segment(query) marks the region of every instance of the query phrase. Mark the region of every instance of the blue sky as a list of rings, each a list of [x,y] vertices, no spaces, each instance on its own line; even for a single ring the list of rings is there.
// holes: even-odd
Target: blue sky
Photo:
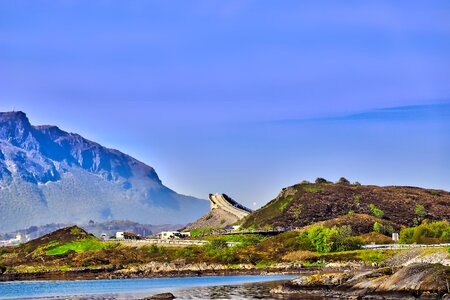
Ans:
[[[224,192],[250,206],[260,206],[275,196],[282,187],[320,176],[335,180],[341,176],[367,184],[423,186],[450,190],[450,1],[170,1],[1,1],[0,5],[0,110],[18,109],[26,112],[34,124],[53,124],[129,154],[155,167],[163,182],[176,191],[204,198],[211,192]]]

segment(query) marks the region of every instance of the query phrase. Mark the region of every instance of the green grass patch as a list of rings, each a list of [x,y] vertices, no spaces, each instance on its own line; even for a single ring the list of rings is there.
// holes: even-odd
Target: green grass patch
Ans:
[[[291,203],[294,198],[293,196],[289,196],[285,198],[279,203],[279,211],[281,211],[281,212],[285,210],[287,206]]]
[[[191,235],[191,237],[196,237],[203,234],[213,231],[219,228],[200,228],[198,229],[194,229],[190,231]]]
[[[87,238],[70,242],[45,251],[45,254],[50,255],[58,255],[63,254],[69,251],[81,252],[88,251],[93,251],[100,250],[106,248],[111,244],[102,242],[97,239],[92,237]]]
[[[305,267],[322,267],[326,266],[326,263],[322,262],[306,262],[302,263],[302,266]]]
[[[254,266],[258,269],[264,269],[268,267],[268,264],[264,263],[259,263]]]
[[[322,191],[324,188],[322,186],[314,185],[310,185],[312,186],[307,186],[303,187],[303,190],[307,192],[313,193],[315,192]]]

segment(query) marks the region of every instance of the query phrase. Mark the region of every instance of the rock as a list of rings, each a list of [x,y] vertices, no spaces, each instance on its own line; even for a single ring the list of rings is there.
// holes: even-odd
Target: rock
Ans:
[[[160,293],[162,294],[158,294],[148,297],[141,299],[143,300],[169,300],[177,298],[171,293]]]
[[[313,293],[329,297],[355,297],[359,299],[415,299],[415,296],[421,295],[421,299],[439,299],[440,295],[448,293],[450,278],[450,268],[439,264],[414,264],[402,268],[394,273],[392,268],[387,267],[367,272],[350,272],[334,273],[316,274],[309,276],[303,276],[281,285],[271,290],[272,293],[279,294],[309,294]],[[448,295],[441,299],[450,299]]]

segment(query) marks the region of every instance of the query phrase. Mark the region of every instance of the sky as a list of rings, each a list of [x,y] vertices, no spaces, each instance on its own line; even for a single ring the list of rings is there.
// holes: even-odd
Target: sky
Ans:
[[[340,176],[366,184],[419,186],[450,190],[450,1],[321,1],[218,0],[214,1],[105,1],[0,0],[0,111],[23,110],[34,125],[51,124],[129,154],[155,168],[164,184],[180,193],[206,198],[209,193],[222,192],[251,207],[259,207],[275,197],[283,187],[322,176],[335,182]]]

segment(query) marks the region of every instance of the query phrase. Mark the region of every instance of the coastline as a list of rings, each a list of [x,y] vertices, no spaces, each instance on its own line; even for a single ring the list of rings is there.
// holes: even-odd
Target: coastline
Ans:
[[[110,268],[78,270],[70,271],[51,271],[23,273],[16,273],[0,274],[0,282],[21,281],[32,281],[47,280],[51,281],[88,280],[102,280],[125,279],[150,278],[163,278],[186,277],[228,276],[241,276],[264,275],[285,275],[302,276],[309,275],[323,271],[318,267],[304,267],[306,268],[290,269],[291,270],[266,268],[256,269],[231,269],[233,268],[210,270],[179,270],[155,272],[142,271],[132,272],[123,272],[123,269]]]

